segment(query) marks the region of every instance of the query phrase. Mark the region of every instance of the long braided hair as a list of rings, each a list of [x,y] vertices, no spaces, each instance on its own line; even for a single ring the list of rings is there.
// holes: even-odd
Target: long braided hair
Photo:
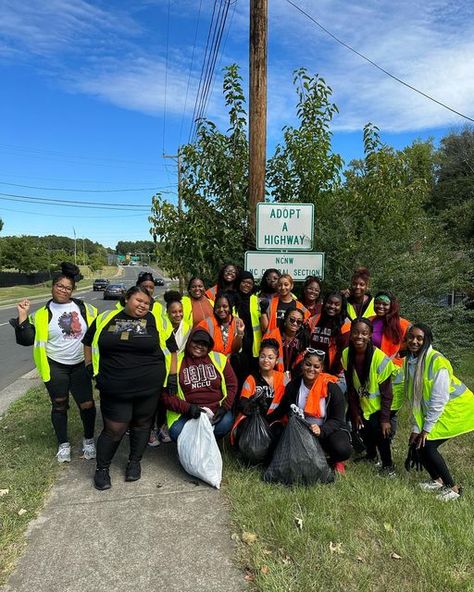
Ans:
[[[370,331],[370,339],[367,345],[364,358],[363,372],[359,379],[361,386],[365,386],[368,380],[374,351],[374,347],[372,341],[373,326],[371,321],[366,318],[355,318],[351,324],[351,333],[357,324],[361,323],[366,325]],[[348,390],[354,389],[353,376],[355,368],[355,354],[356,356],[355,348],[351,340],[349,344],[348,361],[348,366],[346,376]]]

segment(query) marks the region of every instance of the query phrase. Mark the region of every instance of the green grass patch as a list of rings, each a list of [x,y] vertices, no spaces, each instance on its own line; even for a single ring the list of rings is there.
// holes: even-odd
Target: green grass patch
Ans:
[[[267,485],[261,479],[261,470],[242,467],[232,454],[227,454],[225,460],[226,489],[230,501],[235,537],[239,542],[240,561],[255,589],[262,592],[366,591],[427,592],[445,590],[452,592],[474,590],[474,539],[472,525],[474,498],[474,470],[473,465],[474,433],[459,437],[445,444],[442,450],[456,481],[464,485],[464,496],[456,502],[442,503],[432,494],[420,491],[417,483],[428,478],[427,473],[406,472],[403,466],[408,436],[408,412],[403,410],[400,420],[401,428],[396,437],[393,449],[399,475],[394,479],[385,479],[378,476],[373,468],[349,462],[344,476],[339,476],[333,485],[290,488],[278,485]]]
[[[0,585],[4,583],[14,567],[25,545],[24,533],[28,524],[42,509],[45,497],[61,468],[56,459],[57,443],[51,426],[49,398],[43,386],[29,390],[21,399],[13,403],[0,421],[0,507]],[[78,412],[72,402],[70,413],[70,437],[73,445],[79,441],[81,432]]]

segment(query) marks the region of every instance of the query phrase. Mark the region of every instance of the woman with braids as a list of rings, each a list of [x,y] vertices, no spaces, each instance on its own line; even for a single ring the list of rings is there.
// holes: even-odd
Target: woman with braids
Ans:
[[[152,300],[149,291],[140,286],[134,286],[127,291],[122,302],[123,308],[101,313],[91,325],[83,339],[86,365],[96,378],[104,426],[97,442],[97,466],[94,478],[95,489],[104,490],[111,488],[109,468],[116,451],[125,433],[129,429],[130,449],[129,459],[125,472],[125,481],[137,481],[141,476],[141,458],[147,445],[166,373],[165,355],[171,359],[171,351],[176,352],[176,345],[173,334],[167,340],[167,350],[162,350],[159,330],[155,317],[150,311]],[[173,387],[168,379],[168,389]]]
[[[84,352],[81,340],[97,314],[97,310],[92,306],[72,297],[73,292],[80,274],[77,266],[65,262],[60,265],[62,270],[54,276],[52,286],[52,298],[34,313],[30,314],[31,302],[26,298],[17,304],[18,318],[10,321],[15,329],[17,343],[24,346],[34,345],[33,353],[35,364],[49,394],[52,404],[51,419],[58,443],[57,461],[61,463],[71,461],[71,447],[68,436],[67,425],[67,413],[69,406],[69,393],[71,393],[79,409],[84,431],[82,450],[84,459],[94,459],[96,455],[94,440],[94,431],[96,412],[92,391],[92,383],[84,364]]]
[[[281,272],[274,268],[268,268],[264,273],[261,280],[258,293],[259,298],[266,300],[268,300],[277,294],[278,281],[281,276]]]
[[[183,313],[184,319],[194,327],[203,320],[213,315],[213,309],[214,301],[209,300],[205,294],[205,286],[203,280],[198,277],[193,277],[189,281],[187,287],[188,295],[184,295],[182,298]]]
[[[412,409],[413,421],[409,444],[418,450],[423,465],[432,479],[420,484],[421,490],[437,492],[438,499],[445,501],[457,500],[461,494],[461,489],[454,481],[444,459],[439,452],[439,447],[452,438],[474,430],[474,394],[454,374],[450,362],[439,352],[432,348],[433,335],[430,328],[422,323],[415,323],[408,328],[407,339],[408,354],[403,363],[405,393]]]
[[[307,346],[308,338],[304,325],[304,316],[303,311],[298,308],[294,303],[292,307],[287,309],[283,318],[276,329],[268,332],[264,335],[264,339],[275,339],[279,345],[279,353],[276,368],[278,371],[285,372],[288,378],[293,378],[300,375],[300,364],[302,360],[303,352]]]
[[[262,326],[263,331],[272,331],[277,328],[278,324],[283,318],[288,309],[297,308],[302,311],[305,321],[309,318],[310,314],[308,310],[303,305],[292,293],[294,282],[290,274],[282,274],[278,281],[277,294],[269,300],[267,307],[265,301],[261,300]]]
[[[358,267],[355,271],[352,276],[348,299],[347,300],[347,311],[349,319],[352,320],[362,317],[366,318],[370,318],[375,315],[374,306],[374,300],[368,291],[369,289],[370,275],[369,270],[365,267]]]
[[[342,356],[342,362],[345,373],[353,430],[359,430],[367,450],[364,460],[376,463],[378,451],[381,462],[381,474],[391,477],[395,475],[395,468],[393,464],[391,452],[391,408],[393,396],[391,380],[392,376],[398,372],[398,367],[379,349],[373,346],[372,339],[373,329],[371,321],[363,318],[353,320],[351,326],[349,347],[344,350]]]
[[[315,276],[308,276],[303,285],[301,292],[301,297],[300,299],[302,303],[309,312],[312,318],[321,313],[322,308],[321,287],[321,279]]]
[[[323,351],[325,355],[323,361],[323,371],[338,377],[342,370],[341,358],[343,350],[348,346],[349,342],[350,322],[347,321],[346,299],[340,292],[332,292],[327,294],[324,300],[321,314],[310,318],[308,322],[309,338],[309,344],[311,348]]]
[[[233,426],[231,434],[231,444],[233,445],[237,443],[242,428],[247,417],[258,410],[264,415],[272,428],[273,414],[278,407],[285,391],[285,387],[289,380],[286,374],[276,369],[279,352],[279,343],[274,339],[265,339],[261,342],[258,360],[258,368],[245,380],[238,406],[240,412]],[[281,415],[278,419],[279,426],[273,426],[275,438],[281,433]]]
[[[206,295],[211,301],[215,301],[218,292],[234,292],[237,288],[237,278],[241,269],[237,265],[231,264],[225,264],[219,271],[216,285],[210,288],[206,291]]]

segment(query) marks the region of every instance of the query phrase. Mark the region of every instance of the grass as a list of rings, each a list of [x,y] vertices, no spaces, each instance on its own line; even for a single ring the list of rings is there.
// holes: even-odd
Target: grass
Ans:
[[[403,410],[393,448],[398,474],[397,478],[388,480],[378,477],[373,468],[349,463],[345,475],[338,478],[335,484],[311,487],[287,487],[262,483],[260,470],[243,467],[233,455],[228,453],[224,461],[226,487],[235,531],[233,537],[238,541],[239,559],[254,589],[263,592],[367,591],[426,592],[436,591],[465,592],[474,590],[474,537],[472,523],[474,500],[473,433],[456,438],[443,446],[443,453],[456,481],[464,486],[464,497],[456,502],[442,504],[431,494],[418,490],[417,483],[427,478],[427,473],[406,472],[403,466],[406,450],[409,422],[407,410]],[[472,385],[474,362],[466,359],[460,375]]]
[[[36,517],[43,507],[45,497],[61,468],[56,461],[55,456],[57,445],[51,426],[49,398],[43,386],[28,391],[24,397],[12,404],[6,414],[0,418],[0,575],[0,586],[4,583],[8,575],[13,569],[26,543],[24,533],[30,520]],[[80,425],[79,416],[72,403],[70,414],[70,435],[72,444],[80,440]]]
[[[49,293],[51,288],[51,282],[47,282],[29,286],[27,285],[22,285],[0,288],[0,303],[20,299],[26,297],[31,298],[35,296],[39,296]],[[92,278],[100,277],[109,278],[114,277],[117,273],[117,266],[107,266],[98,271],[93,272],[86,266],[80,266],[81,272],[84,276],[84,279],[79,282],[78,287],[79,288],[90,286]]]

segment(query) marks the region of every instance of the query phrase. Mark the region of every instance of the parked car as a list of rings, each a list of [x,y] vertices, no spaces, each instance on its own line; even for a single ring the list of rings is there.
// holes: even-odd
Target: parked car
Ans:
[[[155,277],[154,282],[155,286],[164,286],[165,284],[165,282],[163,278],[159,277]]]
[[[93,291],[102,291],[106,289],[106,288],[109,284],[109,280],[105,279],[95,279],[93,283]]]
[[[110,284],[105,288],[103,299],[106,300],[118,300],[125,294],[126,290],[124,284]]]

